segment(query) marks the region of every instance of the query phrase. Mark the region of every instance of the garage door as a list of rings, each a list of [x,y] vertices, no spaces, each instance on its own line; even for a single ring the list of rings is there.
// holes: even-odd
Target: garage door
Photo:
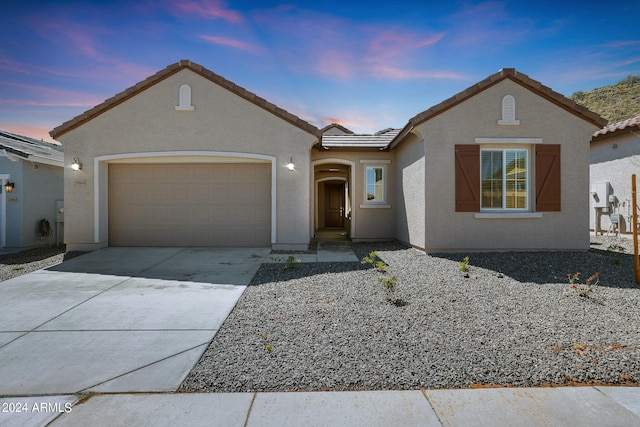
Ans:
[[[109,245],[114,246],[269,246],[271,233],[271,165],[267,163],[210,163],[206,164],[109,164]]]

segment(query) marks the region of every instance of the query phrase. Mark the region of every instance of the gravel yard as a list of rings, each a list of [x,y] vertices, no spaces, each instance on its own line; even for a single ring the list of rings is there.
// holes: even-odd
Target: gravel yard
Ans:
[[[525,252],[428,255],[395,243],[352,244],[359,260],[374,249],[389,267],[385,274],[361,263],[305,264],[284,272],[280,265],[263,265],[202,357],[183,383],[180,391],[232,392],[253,391],[414,389],[495,386],[532,386],[594,384],[640,384],[640,288],[634,282],[632,242],[628,239],[594,237],[589,252]],[[599,271],[601,284],[587,297],[581,297],[567,281],[567,274],[580,271],[582,280]],[[396,276],[398,302],[392,305],[379,278]],[[469,256],[468,278],[458,268],[465,254]]]
[[[65,246],[54,246],[50,248],[46,247],[36,248],[14,253],[0,255],[0,282],[24,274],[52,266],[61,262],[65,259]]]

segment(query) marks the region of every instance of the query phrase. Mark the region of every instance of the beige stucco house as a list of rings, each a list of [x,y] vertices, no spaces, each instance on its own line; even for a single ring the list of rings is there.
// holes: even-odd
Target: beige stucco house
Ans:
[[[590,228],[597,233],[629,233],[633,232],[632,223],[632,194],[631,177],[633,173],[640,177],[640,116],[607,126],[594,133],[591,143],[590,158]]]
[[[558,249],[588,249],[589,139],[607,121],[514,69],[505,69],[412,118],[403,129],[386,129],[372,135],[358,135],[339,125],[330,125],[322,130],[192,62],[182,60],[53,130],[50,134],[65,146],[66,241],[68,250],[91,250],[106,246],[270,246],[275,249],[304,249],[318,229],[342,230],[353,240],[396,239],[428,251]]]

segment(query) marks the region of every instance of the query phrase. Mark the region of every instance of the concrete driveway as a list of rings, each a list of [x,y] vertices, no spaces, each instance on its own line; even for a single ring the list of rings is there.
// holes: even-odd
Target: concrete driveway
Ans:
[[[264,248],[106,248],[68,261],[48,269],[28,274],[0,283],[0,396],[15,396],[76,393],[81,392],[135,392],[174,391],[197,361],[234,306],[270,249]]]

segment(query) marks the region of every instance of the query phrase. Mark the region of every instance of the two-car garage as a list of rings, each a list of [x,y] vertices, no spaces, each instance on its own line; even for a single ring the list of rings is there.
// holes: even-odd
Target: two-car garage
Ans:
[[[225,162],[221,163],[113,163],[108,165],[108,214],[109,246],[271,246],[271,162],[234,163]]]

